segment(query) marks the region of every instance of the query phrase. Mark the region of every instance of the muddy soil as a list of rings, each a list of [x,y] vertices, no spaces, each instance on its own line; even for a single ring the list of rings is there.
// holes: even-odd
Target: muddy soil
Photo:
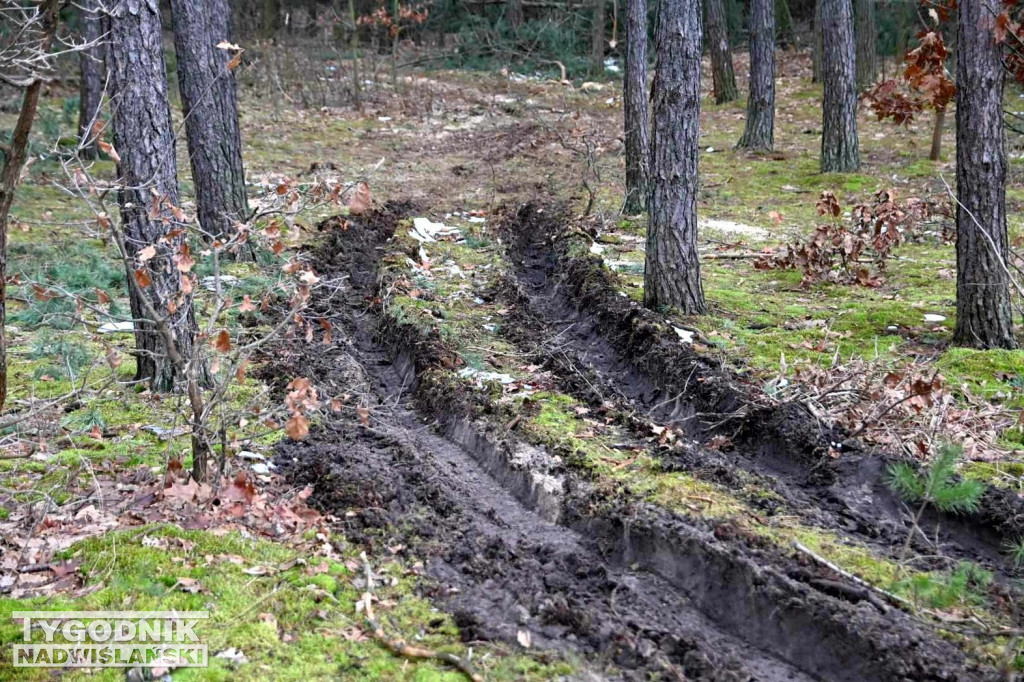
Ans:
[[[331,347],[297,346],[279,357],[278,374],[311,376],[326,395],[357,392],[372,417],[366,426],[353,409],[311,434],[307,441],[283,443],[277,461],[297,484],[313,484],[313,501],[338,515],[348,538],[379,552],[399,544],[426,561],[430,598],[453,614],[467,640],[493,640],[516,646],[528,637],[533,648],[583,661],[579,678],[751,680],[981,680],[957,652],[896,611],[869,600],[837,600],[788,577],[785,570],[811,572],[727,528],[706,528],[627,498],[609,500],[552,455],[514,440],[506,431],[472,419],[472,401],[448,401],[444,410],[423,397],[431,367],[445,365],[445,349],[430,339],[380,324],[376,266],[403,208],[394,205],[343,230],[343,220],[324,223],[325,240],[317,255],[319,272],[346,275],[351,286],[341,295],[317,301],[317,313],[332,320],[335,340]],[[649,391],[642,381],[629,390]],[[392,337],[376,339],[381,328]],[[423,404],[436,408],[425,415]]]
[[[718,362],[693,351],[663,319],[620,295],[610,273],[597,258],[570,258],[565,252],[565,213],[555,204],[526,204],[506,212],[503,230],[510,244],[518,281],[508,287],[520,317],[509,328],[519,343],[540,353],[536,361],[555,366],[565,390],[601,409],[640,414],[688,433],[698,444],[657,453],[666,468],[700,472],[727,486],[735,486],[737,467],[759,476],[766,487],[785,499],[790,510],[812,524],[850,534],[886,553],[903,544],[909,513],[884,482],[884,471],[892,458],[846,438],[846,434],[823,424],[800,403],[760,404],[752,397],[756,392]],[[938,546],[927,546],[917,537],[914,545],[926,555],[941,555],[917,565],[940,570],[949,566],[943,557],[976,560],[1010,578],[1022,574],[1005,556],[1006,544],[1024,536],[1024,502],[1013,492],[989,488],[977,513],[965,515],[942,514],[928,510],[921,524],[931,537],[938,537]],[[712,450],[698,445],[726,437],[727,446]],[[557,338],[556,351],[529,341]]]

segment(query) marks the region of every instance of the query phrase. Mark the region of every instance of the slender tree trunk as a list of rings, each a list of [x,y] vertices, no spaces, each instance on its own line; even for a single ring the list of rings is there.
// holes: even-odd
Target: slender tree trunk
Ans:
[[[176,228],[172,208],[178,205],[174,130],[168,101],[160,13],[151,0],[120,0],[110,16],[110,44],[116,48],[109,51],[108,58],[114,145],[120,156],[118,167],[120,189],[118,194],[126,254],[134,263],[128,265],[130,301],[135,325],[137,380],[148,380],[155,391],[170,391],[183,377],[170,356],[175,353],[185,358],[191,358],[197,330],[191,294],[184,291],[182,274],[172,260],[186,244],[183,231]],[[174,340],[175,348],[171,348],[148,309],[163,316]],[[143,264],[139,252],[148,247],[155,248],[155,255]],[[147,275],[151,282],[143,287]]]
[[[877,80],[878,74],[878,65],[876,41],[877,35],[877,27],[875,15],[875,0],[854,0],[855,37],[856,41],[856,82],[858,91],[863,91],[873,86]]]
[[[775,7],[775,15],[776,36],[779,47],[786,48],[793,44],[795,40],[793,25],[793,20],[788,0],[776,0]]]
[[[942,137],[943,133],[946,110],[944,107],[935,110],[935,116],[933,125],[932,138],[929,156],[929,160],[936,161],[941,159],[942,143]]]
[[[685,314],[702,314],[707,312],[701,281],[697,245],[697,212],[701,50],[701,16],[699,4],[694,0],[661,0],[656,31],[656,74],[652,92],[653,112],[651,181],[644,289],[644,304],[651,309],[674,305]]]
[[[602,76],[605,71],[604,63],[605,45],[605,8],[606,0],[593,0],[593,6],[591,32],[591,48],[590,69],[593,76]]]
[[[216,44],[229,39],[229,13],[226,0],[171,0],[173,29],[178,63],[179,87],[184,114],[189,154],[200,226],[208,239],[225,241],[237,233],[236,225],[244,223],[249,217],[238,118],[236,85],[233,72],[227,68],[232,53],[218,48]],[[252,250],[244,243],[236,251],[238,259],[252,259]]]
[[[506,24],[512,32],[517,31],[523,20],[523,13],[522,0],[505,0],[504,15]]]
[[[752,0],[750,19],[750,87],[745,131],[737,146],[757,150],[772,150],[774,142],[775,70],[775,13],[773,0]]]
[[[307,33],[311,36],[316,36],[318,29],[318,24],[319,4],[318,0],[307,0]]]
[[[957,109],[956,114],[957,154],[957,317],[953,340],[957,345],[981,348],[1015,348],[1008,271],[1008,246],[1005,189],[1007,166],[1003,122],[1004,75],[999,47],[994,40],[995,17],[1001,12],[999,0],[961,0],[958,6],[960,53],[957,63]]]
[[[822,19],[822,4],[824,0],[815,0],[814,9],[815,7],[813,26],[814,39],[812,54],[812,83],[820,83],[822,80],[822,68],[823,62],[822,58],[823,46]]]
[[[647,0],[625,0],[625,30],[626,34],[624,92],[624,126],[626,169],[626,196],[623,210],[626,215],[640,214],[647,204],[650,146],[648,95],[647,88],[647,63],[648,23]]]
[[[348,0],[348,5],[349,21],[352,27],[350,47],[352,52],[353,66],[353,99],[359,111],[362,112],[361,92],[362,86],[361,82],[360,67],[359,40],[357,18],[355,7],[354,0]]]
[[[279,0],[263,0],[262,4],[261,21],[261,28],[262,38],[268,40],[273,38],[275,33],[279,26]]]
[[[88,0],[82,4],[79,16],[81,39],[89,43],[97,43],[94,47],[82,50],[78,53],[80,70],[78,134],[79,138],[79,153],[83,159],[95,159],[98,153],[97,140],[94,135],[93,126],[99,119],[104,88],[104,45],[98,44],[103,34],[101,18],[97,13],[95,0]]]
[[[732,60],[728,29],[723,0],[705,0],[705,9],[707,24],[707,41],[711,62],[715,103],[720,104],[733,101],[738,99],[738,93]]]
[[[44,84],[42,77],[36,77],[25,89],[20,112],[8,144],[2,147],[3,164],[0,168],[0,411],[5,406],[7,394],[7,355],[6,322],[7,245],[9,229],[9,217],[18,183],[27,158],[29,137],[38,106],[39,97]],[[37,45],[29,46],[41,54],[49,54],[58,23],[59,0],[46,0],[38,8],[40,20]]]
[[[821,0],[823,51],[822,58],[824,88],[821,163],[821,172],[849,172],[858,170],[860,166],[859,147],[857,132],[857,97],[855,77],[855,54],[851,0]]]

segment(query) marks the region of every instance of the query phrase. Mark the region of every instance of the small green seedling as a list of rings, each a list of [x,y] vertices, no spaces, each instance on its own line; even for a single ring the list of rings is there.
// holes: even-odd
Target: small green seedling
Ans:
[[[931,505],[941,512],[968,513],[978,509],[985,486],[980,482],[968,479],[956,480],[956,467],[962,456],[962,448],[952,444],[944,444],[926,469],[919,471],[907,463],[895,463],[887,469],[887,483],[901,499],[909,503],[919,503],[906,541],[900,555],[901,562],[905,559],[914,534],[920,531],[919,522],[927,506]]]

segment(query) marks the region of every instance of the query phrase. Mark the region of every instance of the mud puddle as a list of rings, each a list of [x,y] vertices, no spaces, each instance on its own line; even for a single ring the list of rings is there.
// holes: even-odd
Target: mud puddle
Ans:
[[[371,417],[368,427],[357,414],[346,414],[299,443],[283,444],[278,461],[296,483],[315,485],[314,501],[342,517],[347,537],[378,549],[402,544],[427,561],[431,598],[452,613],[467,639],[494,640],[583,658],[581,677],[746,680],[977,679],[958,653],[940,644],[903,615],[866,602],[855,605],[826,597],[783,575],[771,550],[750,551],[745,542],[725,540],[656,508],[601,498],[553,457],[457,414],[436,412],[427,425],[413,404],[424,372],[437,351],[394,339],[377,340],[373,299],[377,295],[375,266],[401,213],[394,207],[346,230],[331,229],[319,254],[319,271],[347,273],[352,286],[343,296],[322,301],[317,312],[331,320],[337,341],[328,351],[313,348],[281,360],[285,376],[290,362],[332,395],[355,386]],[[644,396],[650,389],[639,383],[625,390]]]

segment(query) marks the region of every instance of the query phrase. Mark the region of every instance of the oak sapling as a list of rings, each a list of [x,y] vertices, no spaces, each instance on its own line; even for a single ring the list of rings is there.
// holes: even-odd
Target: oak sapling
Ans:
[[[905,558],[915,533],[920,532],[919,522],[927,506],[931,505],[941,512],[950,513],[969,513],[977,510],[985,487],[980,481],[967,479],[957,480],[956,467],[963,454],[961,446],[946,443],[941,446],[937,455],[925,469],[919,471],[908,463],[902,462],[893,464],[888,467],[886,476],[888,485],[903,501],[913,504],[918,503],[907,538],[899,556],[901,563]]]

